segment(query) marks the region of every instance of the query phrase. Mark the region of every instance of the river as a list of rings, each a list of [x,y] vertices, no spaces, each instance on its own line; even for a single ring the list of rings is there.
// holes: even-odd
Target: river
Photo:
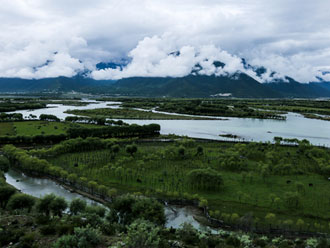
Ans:
[[[273,141],[274,136],[280,136],[284,138],[290,138],[305,139],[309,140],[312,144],[322,146],[330,146],[330,122],[321,120],[304,118],[301,114],[293,113],[288,113],[285,120],[262,119],[246,118],[225,117],[226,120],[221,120],[222,117],[215,117],[219,120],[122,120],[128,123],[145,124],[156,123],[161,125],[161,134],[172,134],[188,136],[190,137],[217,140],[233,140],[235,139],[218,136],[220,135],[231,134],[241,137],[239,140],[263,142]],[[119,102],[101,102],[90,100],[84,100],[82,101],[91,103],[85,106],[70,106],[59,104],[48,104],[46,109],[14,111],[17,113],[22,113],[25,119],[31,114],[38,116],[41,114],[52,114],[62,119],[72,114],[63,113],[70,109],[78,109],[113,108],[118,108]],[[160,113],[167,113],[158,111]]]
[[[76,198],[84,199],[87,203],[92,204],[100,204],[88,198],[78,194],[69,191],[60,185],[49,179],[40,178],[36,178],[30,177],[20,172],[13,170],[9,170],[5,175],[7,183],[13,186],[17,189],[26,194],[39,198],[43,197],[44,195],[54,193],[55,195],[63,197],[69,202]],[[181,224],[185,222],[192,224],[195,228],[199,229],[203,229],[207,228],[195,220],[193,216],[199,215],[201,214],[196,208],[187,206],[186,207],[170,205],[166,205],[165,208],[165,213],[167,221],[165,226],[169,228],[171,227],[175,228],[179,228]]]

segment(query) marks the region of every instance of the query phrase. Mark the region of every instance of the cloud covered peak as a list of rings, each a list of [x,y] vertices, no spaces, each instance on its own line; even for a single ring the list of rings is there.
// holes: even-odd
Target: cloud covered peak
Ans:
[[[249,67],[245,66],[241,58],[231,54],[224,50],[213,45],[203,45],[199,46],[185,45],[178,47],[174,39],[166,35],[161,37],[157,36],[147,37],[138,43],[137,47],[130,51],[128,55],[130,62],[124,67],[110,68],[106,68],[99,70],[95,70],[91,72],[91,77],[97,80],[103,79],[115,80],[132,77],[183,77],[191,74],[223,76],[231,76],[238,72],[245,73],[259,81],[267,81],[270,77],[270,73],[265,72],[261,75],[257,75],[253,67]]]

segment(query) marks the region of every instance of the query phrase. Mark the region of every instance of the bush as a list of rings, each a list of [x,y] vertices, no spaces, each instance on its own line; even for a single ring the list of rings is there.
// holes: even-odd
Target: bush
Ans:
[[[31,196],[25,194],[21,194],[22,193],[18,194],[12,195],[8,203],[8,207],[13,210],[20,209],[27,209],[29,213],[35,203],[35,199]]]
[[[37,206],[36,207],[38,212],[46,214],[46,216],[49,216],[50,212],[51,211],[50,206],[52,202],[56,197],[54,194],[49,194],[47,195],[46,195],[37,202]]]
[[[71,214],[77,215],[77,214],[82,212],[85,211],[86,207],[86,201],[85,201],[81,199],[77,198],[73,200],[72,200],[70,204],[70,210]]]
[[[93,229],[88,226],[89,227],[83,228],[75,228],[74,230],[74,234],[72,235],[66,235],[59,238],[56,242],[54,246],[56,248],[76,248],[78,247],[83,248],[96,247],[101,241],[101,236],[99,231],[95,229]]]
[[[123,196],[116,198],[111,207],[110,215],[107,217],[110,222],[119,222],[120,224],[127,225],[131,224],[134,220],[139,219],[144,219],[159,225],[164,225],[166,220],[164,212],[164,206],[160,203],[157,200],[141,196],[127,194]]]
[[[95,214],[102,218],[105,216],[106,209],[104,207],[97,205],[93,206],[90,206],[86,207],[86,212],[90,214]]]
[[[6,157],[2,156],[0,156],[0,171],[7,172],[9,169],[10,164],[8,159]]]
[[[50,235],[52,235],[56,234],[56,228],[52,225],[45,225],[47,226],[42,226],[40,229],[40,233],[45,236]]]
[[[59,236],[73,233],[74,229],[74,226],[72,224],[62,223],[58,223],[60,224],[56,225],[56,232]]]
[[[183,223],[181,227],[182,228],[177,229],[177,231],[176,232],[182,241],[189,245],[195,245],[199,242],[198,233],[198,232],[191,224],[187,223]]]
[[[11,242],[15,243],[18,242],[19,238],[23,236],[24,234],[24,232],[20,229],[9,228],[3,229],[0,228],[0,247],[5,247]]]
[[[232,235],[230,236],[226,239],[226,244],[234,247],[239,247],[241,243],[239,239],[236,237]]]
[[[55,197],[51,202],[49,206],[51,211],[52,211],[53,215],[60,216],[62,216],[62,212],[69,206],[63,197]]]
[[[133,222],[128,228],[127,233],[127,237],[125,240],[127,247],[132,248],[137,248],[135,247],[144,248],[148,248],[159,247],[161,240],[159,233],[161,229],[154,224],[148,221],[140,219],[138,219]]]
[[[20,241],[18,246],[16,247],[21,248],[26,248],[33,247],[33,243],[34,243],[37,237],[37,234],[35,233],[28,233],[26,234],[20,238]]]
[[[6,206],[10,198],[16,191],[13,187],[9,186],[1,186],[0,189],[0,207],[4,209],[5,207],[6,209]]]

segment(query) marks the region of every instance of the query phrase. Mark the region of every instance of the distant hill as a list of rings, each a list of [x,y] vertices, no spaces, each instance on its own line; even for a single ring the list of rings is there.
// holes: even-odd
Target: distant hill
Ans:
[[[71,78],[63,77],[52,78],[48,78],[36,80],[32,80],[16,78],[0,78],[0,92],[66,92],[74,90],[75,91],[87,92],[91,91],[92,93],[95,89],[102,88],[106,88],[115,81],[107,80],[93,80],[93,79],[81,76],[76,76]]]
[[[267,97],[271,98],[278,97],[282,97],[281,93],[277,92],[270,88],[262,84],[245,74],[236,74],[231,77],[217,76],[195,76],[191,75],[179,78],[151,78],[141,77],[122,79],[113,84],[113,92],[120,94],[135,95],[177,97],[208,97],[222,93],[229,93],[235,97]]]
[[[220,96],[227,95],[235,97],[250,98],[305,98],[330,97],[330,82],[302,84],[290,78],[287,78],[289,82],[278,81],[270,83],[260,83],[244,73],[237,73],[230,76],[213,76],[193,75],[177,78],[173,78],[167,77],[163,78],[159,77],[135,77],[123,79],[117,81],[107,80],[96,80],[80,75],[70,78],[65,77],[51,78],[36,80],[30,80],[15,78],[0,78],[0,92],[24,92],[28,93],[35,92],[63,92],[76,91],[85,93],[121,95],[132,96],[161,97],[201,97]]]

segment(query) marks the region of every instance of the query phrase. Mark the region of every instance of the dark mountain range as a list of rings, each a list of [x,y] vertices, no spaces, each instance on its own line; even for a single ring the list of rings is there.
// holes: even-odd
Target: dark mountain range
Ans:
[[[307,98],[330,97],[330,82],[326,82],[322,81],[318,83],[302,84],[289,77],[282,79],[276,77],[276,72],[270,72],[270,82],[266,83],[260,83],[246,74],[239,71],[232,75],[218,76],[211,76],[199,75],[202,69],[201,65],[197,64],[188,76],[178,78],[164,77],[134,77],[117,80],[94,80],[88,77],[89,71],[83,72],[76,76],[71,78],[63,77],[34,80],[30,80],[17,78],[0,78],[0,92],[17,93],[62,92],[76,91],[86,93],[134,96],[159,97],[221,97],[225,96],[253,98]],[[108,62],[106,63],[100,63],[96,65],[96,69],[117,68],[122,69],[129,62],[124,60],[119,63]],[[242,59],[242,63],[245,69],[253,70],[260,79],[268,70],[263,67],[252,66]],[[215,61],[213,66],[224,68],[225,64],[219,61]],[[178,56],[178,52],[174,54]]]
[[[220,96],[227,93],[234,97],[267,98],[299,97],[304,98],[330,97],[330,82],[303,84],[299,83],[290,78],[288,82],[278,82],[261,84],[244,73],[236,73],[230,77],[226,76],[211,76],[191,75],[179,78],[143,77],[136,77],[118,80],[119,81],[103,80],[94,80],[90,78],[79,76],[69,78],[63,77],[34,80],[30,80],[15,78],[0,78],[0,92],[60,92],[77,91],[86,93],[103,94],[116,94],[132,96],[163,97],[161,96],[172,97],[208,97],[216,95]]]

